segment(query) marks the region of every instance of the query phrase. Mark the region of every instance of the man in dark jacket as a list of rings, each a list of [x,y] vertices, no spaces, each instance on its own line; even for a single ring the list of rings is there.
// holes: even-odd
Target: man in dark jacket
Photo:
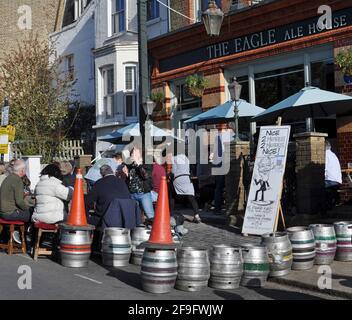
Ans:
[[[106,212],[110,205],[114,199],[131,199],[130,193],[125,183],[120,179],[116,177],[111,167],[107,165],[105,165],[100,168],[100,172],[103,178],[97,181],[92,189],[88,194],[86,198],[86,206],[88,211],[95,208],[95,213],[88,218],[89,222],[90,223],[96,226],[100,223],[102,218]]]

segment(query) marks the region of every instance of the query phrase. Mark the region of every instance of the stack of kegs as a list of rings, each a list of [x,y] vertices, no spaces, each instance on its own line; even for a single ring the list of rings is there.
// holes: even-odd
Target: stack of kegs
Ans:
[[[239,288],[243,272],[243,262],[241,248],[223,245],[216,245],[211,248],[210,254],[210,274],[209,287],[216,289],[222,289],[227,290]]]

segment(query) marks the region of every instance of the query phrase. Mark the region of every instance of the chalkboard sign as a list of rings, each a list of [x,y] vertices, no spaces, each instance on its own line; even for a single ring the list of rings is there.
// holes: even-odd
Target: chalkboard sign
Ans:
[[[274,232],[276,220],[278,217],[279,207],[281,198],[283,179],[285,171],[290,133],[290,126],[268,126],[261,127],[252,179],[247,204],[244,223],[242,233],[247,234],[260,235]]]

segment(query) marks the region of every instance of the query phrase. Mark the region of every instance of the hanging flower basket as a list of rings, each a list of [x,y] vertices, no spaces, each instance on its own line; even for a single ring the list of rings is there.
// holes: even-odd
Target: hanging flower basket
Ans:
[[[204,88],[188,87],[187,86],[188,93],[192,96],[196,97],[200,97],[200,99],[203,95],[205,90]]]
[[[352,85],[352,75],[344,75],[344,79],[345,83],[350,85],[351,83]]]
[[[187,77],[185,82],[187,89],[188,93],[193,96],[202,98],[201,97],[203,96],[205,90],[208,86],[208,80],[205,78],[201,76],[197,75],[194,75]]]
[[[344,80],[346,84],[352,84],[352,49],[348,49],[348,50],[341,51],[336,57],[336,63],[344,74]]]

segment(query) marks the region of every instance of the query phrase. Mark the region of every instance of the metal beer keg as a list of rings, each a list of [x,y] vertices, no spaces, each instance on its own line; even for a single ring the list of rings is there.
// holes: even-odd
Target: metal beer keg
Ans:
[[[307,227],[294,227],[287,229],[288,235],[291,242],[293,253],[293,259],[292,270],[308,270],[313,267],[316,254],[315,246],[315,242],[314,235],[311,229]]]

